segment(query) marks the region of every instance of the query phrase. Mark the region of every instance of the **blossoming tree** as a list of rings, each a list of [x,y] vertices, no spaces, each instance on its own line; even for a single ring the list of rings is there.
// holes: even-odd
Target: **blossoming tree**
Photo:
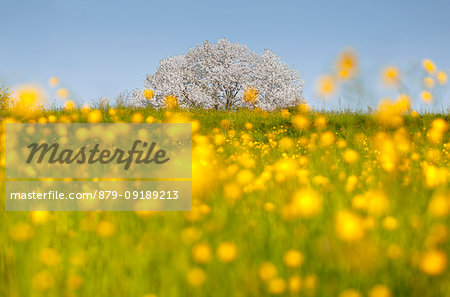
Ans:
[[[269,110],[293,106],[304,101],[302,96],[303,82],[300,74],[293,69],[288,67],[276,54],[268,50],[260,54],[249,50],[247,46],[222,39],[213,45],[208,41],[191,49],[183,55],[166,58],[161,61],[156,73],[147,76],[145,82],[145,89],[132,91],[132,101],[134,105],[159,107],[164,106],[167,96],[175,96],[179,107],[198,107],[230,110],[239,107],[258,107],[265,110]]]

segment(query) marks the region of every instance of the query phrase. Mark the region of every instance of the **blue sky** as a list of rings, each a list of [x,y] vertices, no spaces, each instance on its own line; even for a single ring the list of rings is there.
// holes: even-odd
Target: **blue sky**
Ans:
[[[182,53],[198,42],[223,38],[247,44],[253,50],[260,51],[266,48],[271,49],[302,73],[306,83],[304,94],[312,105],[321,106],[314,94],[314,82],[319,75],[329,70],[337,54],[343,49],[350,46],[357,50],[367,81],[378,82],[377,75],[381,67],[393,64],[405,69],[419,64],[423,58],[431,58],[441,69],[450,70],[450,1],[345,1],[172,1],[96,1],[42,0],[38,1],[0,0],[2,15],[0,19],[0,83],[12,86],[23,83],[34,83],[46,85],[49,77],[58,75],[62,84],[68,88],[77,102],[87,102],[104,96],[113,97],[123,91],[141,87],[146,74],[154,72],[161,58]],[[441,104],[449,106],[448,96]]]

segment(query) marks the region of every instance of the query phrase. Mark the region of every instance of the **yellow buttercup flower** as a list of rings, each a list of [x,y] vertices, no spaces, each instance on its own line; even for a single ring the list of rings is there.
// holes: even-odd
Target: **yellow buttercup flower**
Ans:
[[[235,243],[231,242],[223,242],[218,246],[217,251],[217,255],[218,259],[222,262],[227,262],[225,263],[231,262],[236,259],[237,253],[237,247]]]
[[[198,287],[202,285],[203,285],[206,280],[206,275],[204,271],[200,268],[199,268],[195,267],[197,268],[193,268],[188,272],[186,277],[189,284],[194,287]]]
[[[336,93],[337,87],[336,81],[335,80],[332,76],[328,75],[324,75],[320,77],[319,77],[316,83],[316,91],[319,96],[324,97],[329,97]]]
[[[145,89],[143,95],[144,93],[144,98],[148,100],[153,99],[154,97],[154,91],[150,89]]]
[[[57,90],[56,94],[59,99],[67,99],[69,96],[69,91],[65,88],[61,88]]]
[[[97,234],[101,237],[107,238],[112,236],[115,232],[115,227],[113,223],[109,221],[103,220],[104,221],[100,221],[97,227]]]
[[[351,242],[352,241],[358,241],[364,237],[364,232],[362,220],[359,216],[355,214],[348,211],[339,211],[336,217],[335,224],[335,229],[340,239]]]
[[[433,95],[428,91],[427,90],[423,90],[421,93],[421,97],[422,101],[426,103],[430,103],[433,99]]]
[[[438,250],[429,250],[422,255],[420,262],[420,268],[425,274],[432,275],[439,275],[443,273],[446,269],[447,267],[447,255],[444,251]]]
[[[349,164],[353,164],[358,161],[359,157],[357,152],[353,150],[349,149],[348,149],[344,151],[343,156],[344,161]]]
[[[400,72],[398,68],[393,66],[388,66],[390,67],[385,68],[382,73],[382,79],[385,84],[389,86],[395,85],[399,84],[400,80]]]
[[[305,131],[309,128],[310,124],[310,121],[306,116],[302,115],[295,115],[292,119],[292,121],[291,121],[294,128],[301,131]]]
[[[351,78],[356,74],[358,66],[358,60],[354,51],[352,50],[344,50],[339,56],[336,63],[337,72],[339,77],[343,80],[347,80]]]
[[[37,225],[41,224],[45,224],[48,221],[49,217],[49,212],[47,211],[33,211],[31,212],[30,213],[30,217],[32,222]]]
[[[55,250],[51,248],[46,248],[42,250],[40,254],[40,259],[42,263],[48,266],[55,266],[59,264],[60,262],[60,257],[59,253]]]
[[[268,284],[267,289],[268,287],[268,292],[273,295],[280,295],[284,293],[286,291],[287,285],[286,281],[284,279],[277,277],[272,279],[268,282]]]
[[[87,119],[89,123],[97,123],[101,122],[102,118],[102,114],[101,111],[96,109],[89,112],[88,117]]]
[[[439,71],[436,76],[437,80],[439,84],[444,85],[447,83],[447,74],[444,72],[443,71]]]
[[[67,111],[71,111],[75,109],[75,103],[73,101],[69,100],[67,101],[66,101],[64,105],[64,109]]]
[[[259,92],[255,89],[250,87],[247,87],[244,91],[244,93],[243,100],[248,103],[252,103],[251,104],[255,103],[258,99]]]
[[[368,296],[369,297],[390,297],[392,296],[390,291],[389,288],[385,286],[380,284],[381,285],[376,285],[370,289]]]
[[[59,84],[59,80],[58,77],[51,77],[48,82],[50,87],[55,87]]]
[[[286,266],[291,268],[295,268],[300,267],[303,262],[303,256],[301,252],[297,250],[289,250],[285,252],[283,256],[283,261]]]
[[[276,277],[278,273],[277,272],[277,268],[272,263],[268,262],[264,262],[264,263],[260,265],[258,272],[260,279],[266,282]]]
[[[164,102],[165,108],[170,109],[174,109],[178,107],[178,101],[177,97],[173,96],[174,95],[169,95],[164,98]]]
[[[347,289],[343,291],[342,291],[339,296],[340,297],[362,297],[362,295],[359,291],[352,289]]]
[[[429,89],[431,89],[435,86],[435,82],[434,78],[430,77],[425,77],[423,83],[424,81],[424,86]]]
[[[212,253],[211,248],[208,244],[204,243],[200,243],[195,245],[192,249],[192,256],[195,262],[204,264],[210,262],[212,257]]]
[[[132,122],[130,123],[142,123],[144,121],[144,117],[141,113],[137,112],[135,112],[131,117],[130,121]]]
[[[429,59],[425,59],[422,61],[422,65],[424,69],[424,70],[431,74],[432,72],[433,74],[436,70],[436,67],[434,63],[434,62]]]

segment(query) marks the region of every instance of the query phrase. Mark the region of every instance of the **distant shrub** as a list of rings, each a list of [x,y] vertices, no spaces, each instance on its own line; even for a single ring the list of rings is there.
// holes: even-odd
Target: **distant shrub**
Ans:
[[[186,54],[163,59],[154,75],[147,75],[145,82],[145,89],[133,91],[131,98],[133,104],[139,106],[150,106],[158,108],[164,106],[164,98],[168,96],[176,96],[179,107],[199,107],[209,109],[231,109],[241,107],[258,107],[265,110],[290,107],[298,104],[304,101],[302,94],[303,86],[303,81],[300,74],[293,69],[288,67],[276,54],[268,50],[260,54],[249,50],[247,46],[222,39],[213,45],[208,41],[189,50]]]
[[[11,107],[11,93],[8,88],[4,87],[6,86],[1,86],[0,89],[0,109],[3,110],[8,108]]]

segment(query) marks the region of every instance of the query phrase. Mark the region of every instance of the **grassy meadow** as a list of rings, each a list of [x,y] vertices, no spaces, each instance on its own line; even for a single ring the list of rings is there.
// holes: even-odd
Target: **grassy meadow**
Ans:
[[[269,112],[245,109],[236,111],[192,110],[107,107],[97,108],[67,106],[63,109],[47,109],[24,114],[19,111],[2,111],[2,122],[148,122],[193,122],[193,211],[186,212],[4,212],[4,182],[1,187],[0,238],[0,296],[16,297],[129,296],[143,297],[184,296],[338,296],[343,297],[450,296],[449,250],[450,178],[450,159],[449,114],[422,114],[406,111],[400,98],[397,103],[387,103],[374,113],[332,112],[315,111],[304,105],[286,110]]]

